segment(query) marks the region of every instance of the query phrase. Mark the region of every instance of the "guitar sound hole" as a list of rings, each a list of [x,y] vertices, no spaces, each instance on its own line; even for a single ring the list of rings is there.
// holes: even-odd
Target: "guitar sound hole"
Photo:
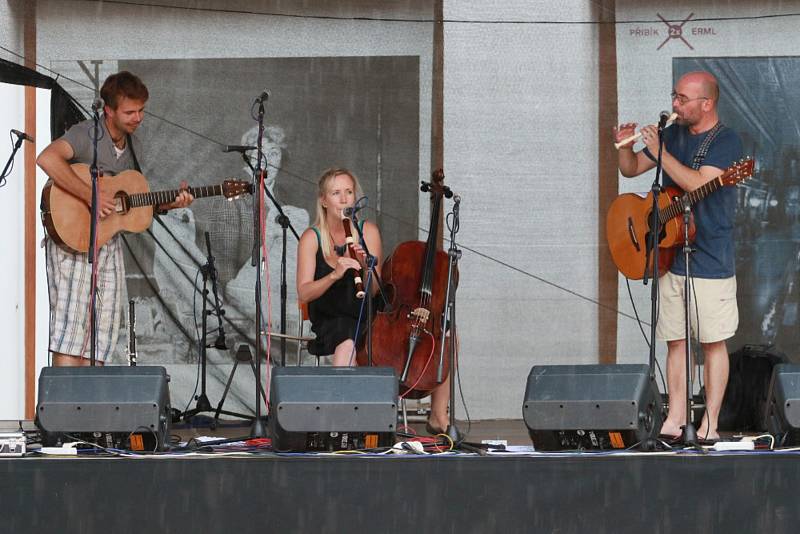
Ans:
[[[121,191],[116,194],[115,198],[117,199],[117,207],[116,209],[117,213],[123,214],[127,213],[130,209],[130,199],[128,195],[123,191]]]
[[[651,220],[649,215],[647,220],[648,224],[648,230],[645,235],[645,247],[650,241],[652,228],[651,224]],[[666,229],[665,225],[661,225],[661,230],[658,237],[658,242],[661,243],[666,236]]]

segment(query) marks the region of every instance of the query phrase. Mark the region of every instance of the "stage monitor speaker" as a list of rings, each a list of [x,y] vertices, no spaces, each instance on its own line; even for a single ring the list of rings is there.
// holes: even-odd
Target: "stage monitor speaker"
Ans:
[[[552,365],[534,366],[529,374],[523,407],[523,416],[535,449],[544,451],[598,449],[624,449],[636,446],[649,447],[659,432],[663,421],[663,409],[657,385],[650,379],[648,366],[636,364],[614,365]]]
[[[119,366],[98,366],[94,367],[45,367],[40,371],[36,423],[42,434],[45,445],[81,440],[107,447],[138,451],[165,450],[169,445],[171,422],[170,412],[171,408],[168,385],[169,378],[164,367],[152,366],[123,367]]]
[[[277,451],[322,451],[368,449],[393,446],[395,437],[397,421],[398,380],[393,369],[386,367],[283,367],[273,369],[270,392],[270,412],[268,421],[273,449]]]
[[[776,438],[775,447],[784,447],[800,445],[800,364],[779,364],[774,367],[768,394],[766,408],[767,431]]]

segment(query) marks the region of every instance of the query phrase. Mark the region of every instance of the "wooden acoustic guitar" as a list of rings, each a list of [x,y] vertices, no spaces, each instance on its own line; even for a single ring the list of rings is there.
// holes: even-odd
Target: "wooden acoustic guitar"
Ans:
[[[606,229],[607,240],[612,258],[619,271],[629,279],[638,280],[644,277],[645,270],[650,271],[652,267],[652,260],[647,259],[647,245],[649,237],[652,206],[652,192],[645,196],[633,193],[620,195],[612,203],[607,214]],[[659,243],[659,273],[664,274],[670,266],[676,251],[675,247],[683,245],[684,227],[682,213],[686,201],[691,206],[723,186],[732,186],[752,176],[754,165],[753,160],[748,158],[731,166],[720,175],[691,192],[686,194],[676,187],[667,187],[658,195]],[[694,238],[694,225],[692,221],[689,229],[690,239]]]
[[[102,246],[118,233],[122,231],[137,233],[149,229],[153,218],[154,206],[172,203],[181,190],[150,191],[145,176],[134,170],[129,170],[113,176],[100,176],[99,187],[108,186],[115,190],[116,208],[111,214],[100,220],[97,229],[97,246]],[[51,178],[43,188],[40,205],[42,222],[49,236],[60,246],[74,253],[87,253],[89,248],[91,212],[85,201],[60,188]],[[251,191],[251,184],[247,181],[227,180],[219,185],[187,188],[196,199],[221,195],[231,200]],[[91,184],[90,167],[84,164],[72,164],[72,169],[86,184]]]

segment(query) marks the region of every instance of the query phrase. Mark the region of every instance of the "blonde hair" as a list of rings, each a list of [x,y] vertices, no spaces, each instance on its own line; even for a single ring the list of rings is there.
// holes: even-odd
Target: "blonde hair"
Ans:
[[[358,179],[352,172],[345,168],[331,168],[324,171],[318,181],[318,192],[316,204],[316,217],[313,225],[319,230],[321,247],[325,257],[329,257],[333,255],[333,241],[327,223],[327,210],[322,204],[322,199],[328,191],[333,181],[337,176],[344,175],[348,176],[353,182],[354,192],[357,199],[362,196],[362,190]]]

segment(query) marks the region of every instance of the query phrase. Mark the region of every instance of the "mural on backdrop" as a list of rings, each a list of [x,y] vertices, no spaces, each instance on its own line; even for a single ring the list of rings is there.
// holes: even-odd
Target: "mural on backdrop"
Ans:
[[[252,107],[255,97],[268,88],[263,145],[267,163],[266,185],[277,198],[299,235],[314,219],[318,177],[326,167],[345,166],[357,174],[370,201],[366,216],[381,226],[386,254],[399,242],[418,238],[419,158],[419,57],[412,56],[391,57],[138,60],[101,61],[81,64],[76,61],[54,61],[53,69],[92,88],[116,70],[128,70],[140,76],[150,89],[149,114],[138,132],[144,144],[141,164],[152,190],[172,189],[184,178],[193,186],[217,184],[228,178],[249,180],[252,174],[245,157],[236,152],[222,153],[223,145],[256,145],[258,133]],[[141,363],[176,363],[196,361],[202,302],[198,290],[203,288],[199,268],[208,261],[204,233],[208,232],[219,277],[219,288],[227,322],[228,348],[255,340],[255,268],[251,266],[252,236],[252,198],[246,197],[230,202],[220,197],[196,200],[189,209],[173,210],[152,225],[151,232],[128,236],[131,252],[126,251],[127,295],[137,303],[137,345]],[[269,297],[273,331],[280,330],[280,262],[282,254],[282,229],[275,221],[276,212],[267,198],[266,249],[270,275],[264,282],[264,314]],[[298,316],[295,286],[296,240],[290,231],[287,237],[287,331],[295,332]],[[91,103],[93,90],[64,81],[65,88],[83,103]],[[125,359],[127,336],[122,334],[116,357],[121,363]],[[216,321],[211,318],[209,343],[215,343]],[[255,165],[255,153],[250,152],[249,163]],[[273,358],[279,355],[273,343]]]
[[[722,122],[742,135],[745,153],[755,158],[756,170],[752,179],[738,185],[738,198],[735,233],[737,258],[736,266],[740,319],[739,330],[729,346],[735,348],[747,343],[772,344],[794,361],[800,361],[797,348],[800,341],[800,286],[800,126],[800,94],[795,90],[800,82],[800,57],[753,57],[749,58],[673,58],[673,76],[675,81],[686,72],[704,70],[713,73],[719,81],[722,92],[719,109]]]

